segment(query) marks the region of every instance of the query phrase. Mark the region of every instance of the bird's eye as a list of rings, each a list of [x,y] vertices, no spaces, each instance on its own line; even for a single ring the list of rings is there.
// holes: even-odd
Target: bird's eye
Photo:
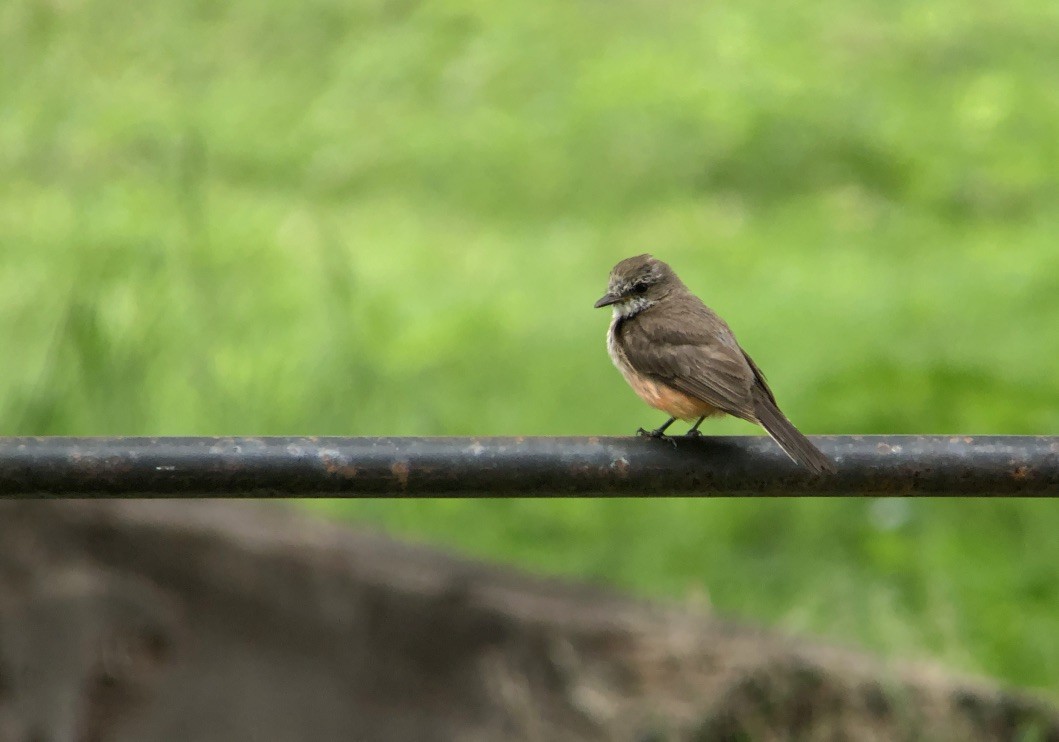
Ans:
[[[638,282],[632,286],[632,292],[639,294],[643,294],[648,288],[648,284],[645,282]]]

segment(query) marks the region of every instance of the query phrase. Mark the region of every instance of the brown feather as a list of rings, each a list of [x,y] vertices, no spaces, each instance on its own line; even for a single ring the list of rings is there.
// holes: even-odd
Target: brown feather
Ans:
[[[682,292],[620,323],[616,337],[635,372],[680,391],[696,397],[729,414],[755,422],[751,392],[755,379],[755,374],[724,321],[689,293]]]
[[[759,422],[769,435],[794,461],[816,473],[835,473],[835,464],[798,430],[767,395],[761,390],[757,395],[756,414]]]

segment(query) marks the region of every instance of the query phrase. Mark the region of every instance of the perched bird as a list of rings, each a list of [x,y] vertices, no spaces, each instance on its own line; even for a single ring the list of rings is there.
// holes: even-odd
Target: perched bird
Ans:
[[[779,408],[760,368],[741,348],[727,324],[690,291],[667,264],[646,254],[624,259],[611,270],[607,293],[594,304],[595,308],[613,306],[613,318],[608,330],[607,346],[610,357],[627,382],[646,403],[671,417],[654,431],[639,430],[638,434],[661,438],[676,418],[696,422],[686,435],[696,436],[701,423],[708,416],[728,414],[760,425],[794,461],[816,473],[835,472],[834,463],[797,430]]]

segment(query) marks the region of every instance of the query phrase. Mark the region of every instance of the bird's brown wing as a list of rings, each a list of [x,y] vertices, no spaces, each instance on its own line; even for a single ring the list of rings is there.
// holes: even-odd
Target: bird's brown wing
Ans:
[[[648,309],[623,323],[621,341],[629,362],[637,372],[682,392],[702,400],[734,416],[753,421],[755,417],[752,391],[755,381],[755,372],[724,321],[696,300]]]
[[[761,388],[770,401],[775,405],[776,401],[775,397],[763,373],[757,365],[749,355],[742,351],[743,355],[753,372]]]

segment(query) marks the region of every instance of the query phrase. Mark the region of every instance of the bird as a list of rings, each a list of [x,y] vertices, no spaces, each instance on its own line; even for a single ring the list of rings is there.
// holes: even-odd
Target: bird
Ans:
[[[699,427],[707,417],[726,414],[760,425],[792,460],[815,474],[835,473],[835,464],[793,425],[780,409],[762,371],[739,344],[727,323],[690,291],[668,264],[646,253],[622,260],[610,272],[607,292],[594,304],[595,308],[612,307],[613,313],[607,335],[607,347],[611,360],[634,391],[647,404],[669,415],[669,419],[655,430],[638,429],[637,434],[661,439],[674,420],[696,421],[686,436],[700,436]]]

